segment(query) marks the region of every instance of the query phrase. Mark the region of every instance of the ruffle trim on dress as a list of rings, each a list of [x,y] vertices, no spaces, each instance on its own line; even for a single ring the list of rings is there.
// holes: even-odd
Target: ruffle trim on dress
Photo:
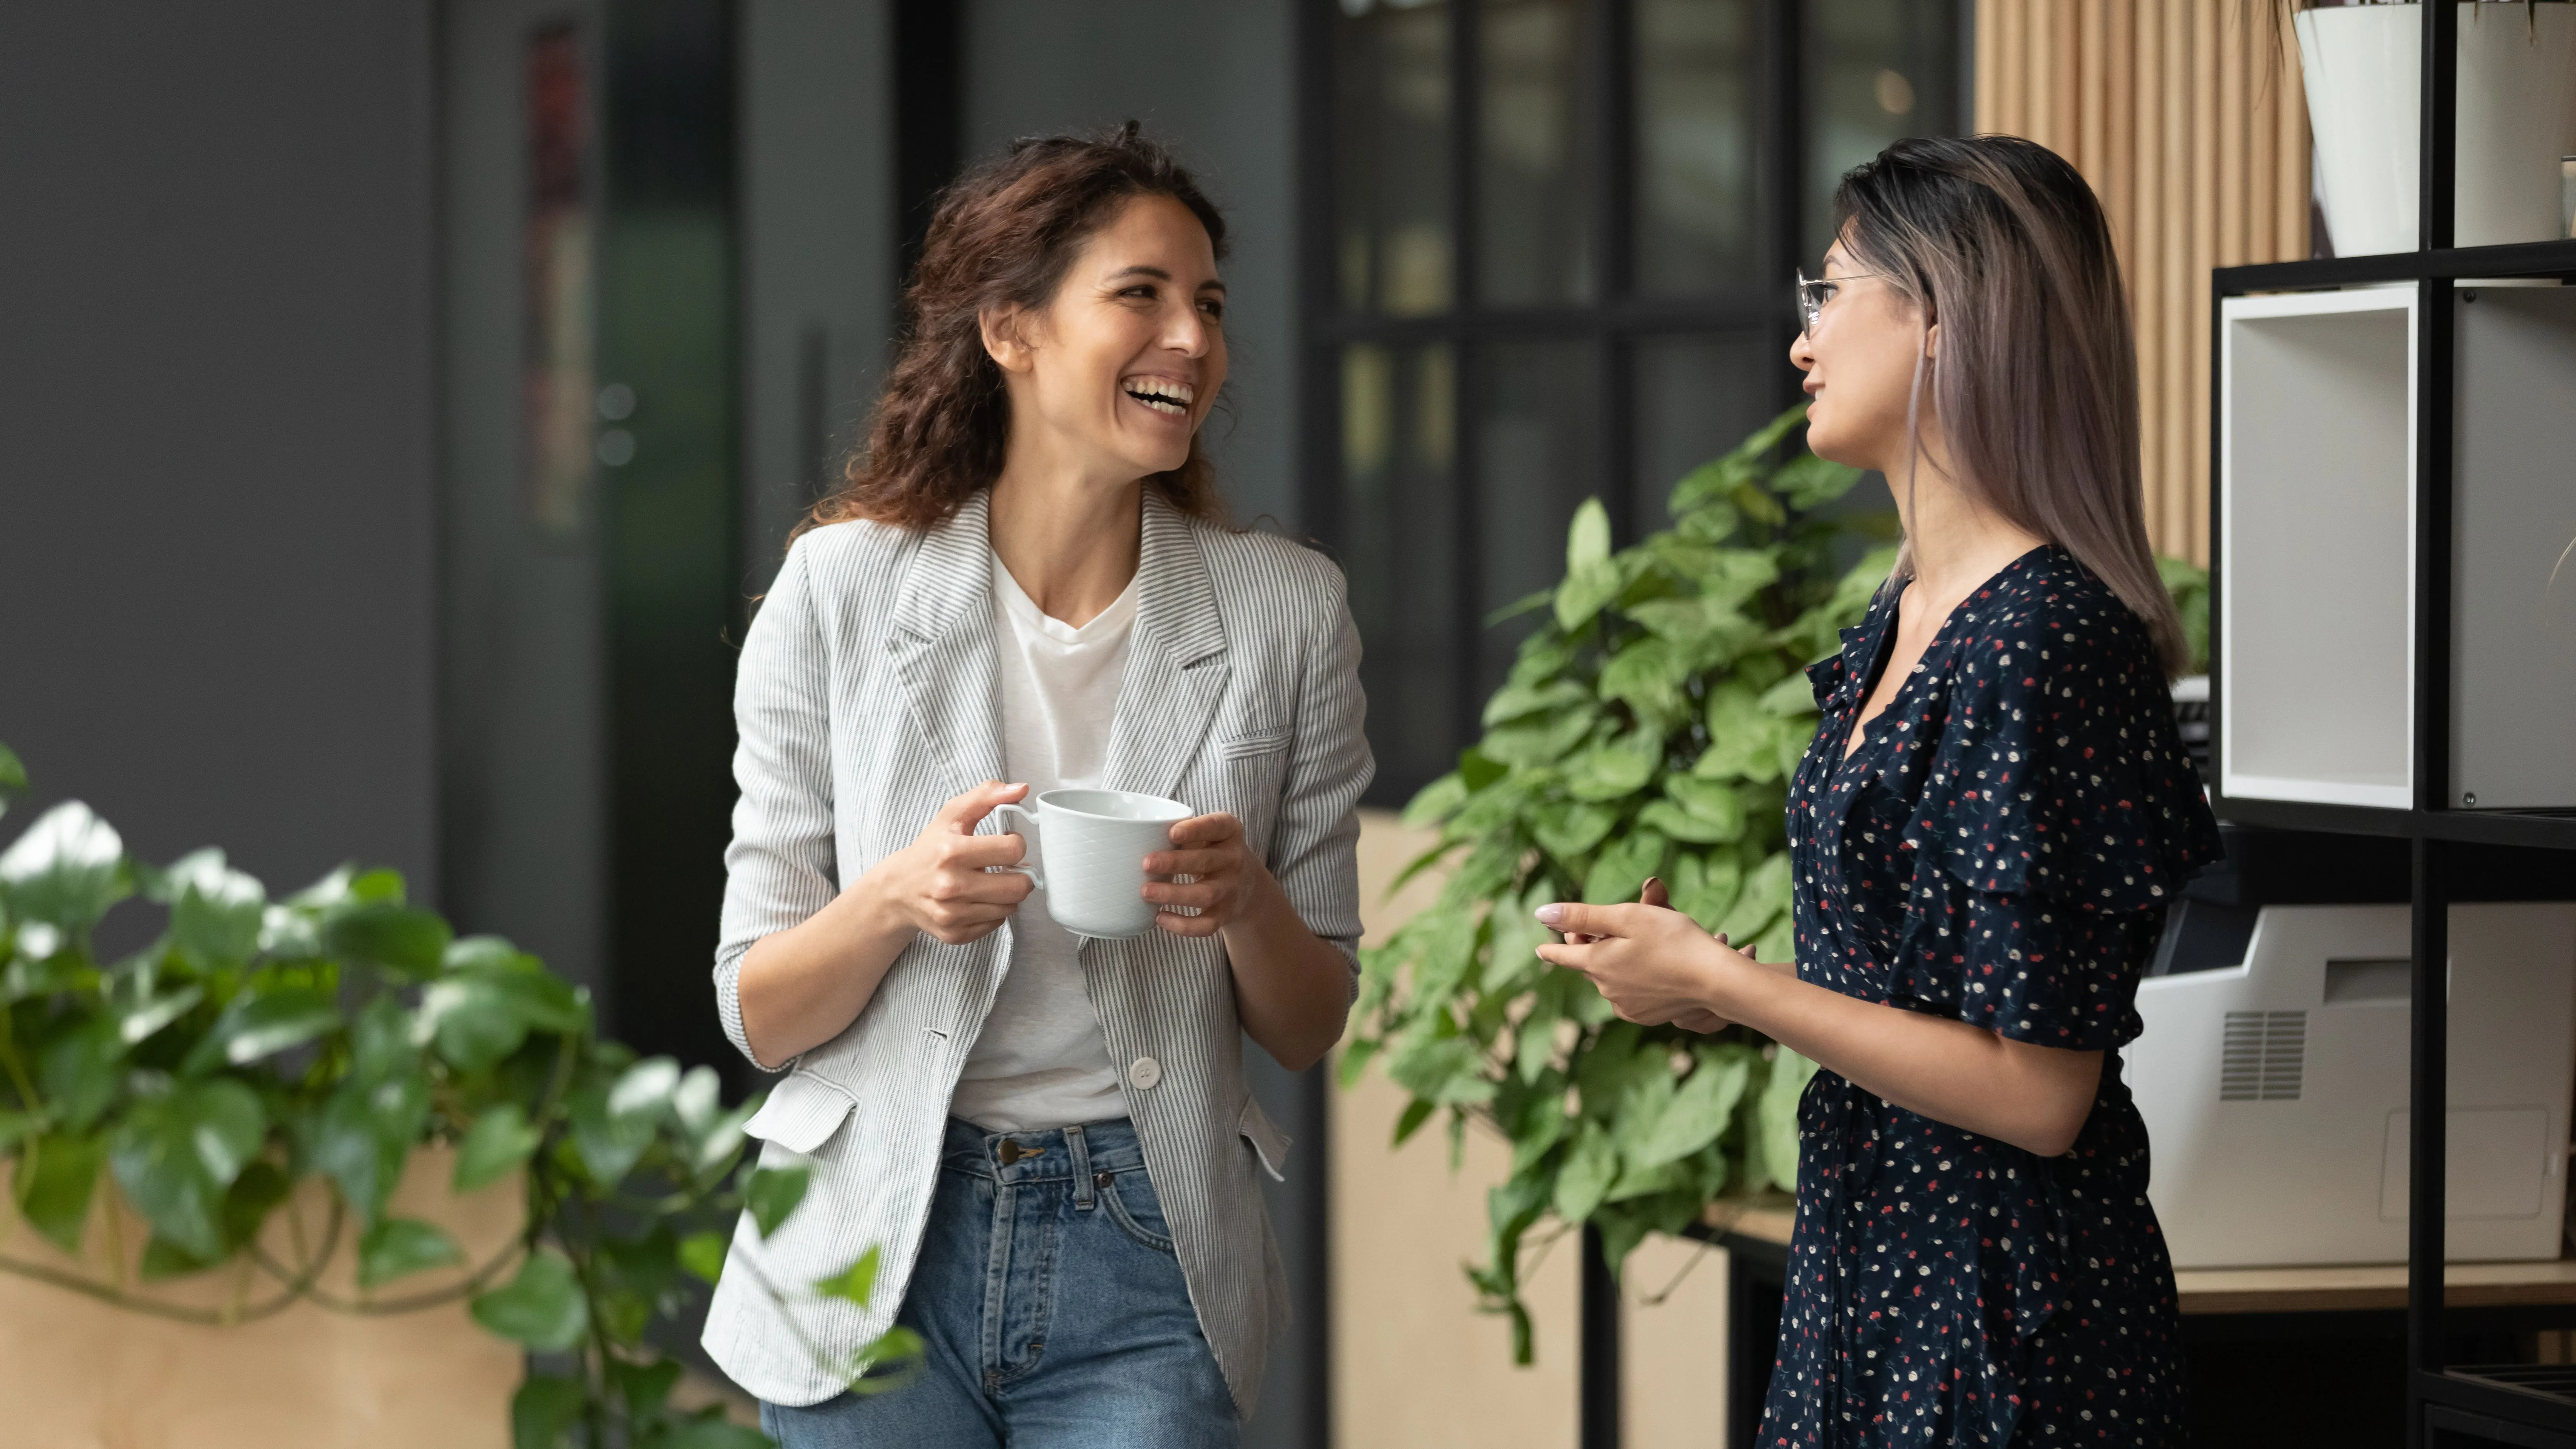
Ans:
[[[1976,629],[1962,642],[1945,701],[1947,718],[1905,841],[1915,848],[1935,852],[1958,879],[1983,892],[2050,895],[2095,912],[2153,910],[2170,903],[2190,875],[2220,854],[2215,825],[2176,726],[2159,664],[2134,616],[2079,563],[2052,550],[2048,563],[2013,571],[1991,597],[1976,601]]]

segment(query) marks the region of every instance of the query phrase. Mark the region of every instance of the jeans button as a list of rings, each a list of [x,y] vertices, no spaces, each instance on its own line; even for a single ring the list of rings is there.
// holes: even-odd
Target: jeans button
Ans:
[[[1131,1064],[1128,1074],[1130,1083],[1139,1090],[1150,1090],[1158,1084],[1162,1077],[1162,1070],[1158,1062],[1150,1056],[1140,1056]]]

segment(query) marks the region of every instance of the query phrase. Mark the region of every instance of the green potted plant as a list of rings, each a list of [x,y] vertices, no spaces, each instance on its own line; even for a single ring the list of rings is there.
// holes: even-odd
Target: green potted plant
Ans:
[[[598,1449],[725,1449],[769,1442],[710,1408],[681,1413],[668,1403],[682,1367],[650,1345],[647,1328],[717,1276],[738,1213],[771,1232],[803,1196],[803,1169],[740,1171],[752,1101],[725,1108],[715,1074],[599,1039],[587,995],[495,936],[457,939],[439,916],[408,904],[395,873],[344,869],[282,901],[209,849],[159,869],[128,855],[115,829],[74,801],[53,807],[0,854],[0,1146],[18,1211],[58,1257],[0,1257],[0,1269],[135,1311],[221,1329],[309,1304],[357,1315],[417,1311],[462,1301],[481,1326],[539,1356],[510,1406],[516,1449],[576,1443]],[[525,1191],[525,1229],[503,1252],[467,1265],[456,1237],[432,1221],[391,1212],[391,1194],[413,1155],[433,1145],[452,1151],[454,1191],[467,1194],[515,1179]],[[161,931],[140,950],[115,961],[97,958],[93,930],[114,905],[136,895],[165,912]],[[899,1330],[832,1361],[835,1371],[868,1392],[895,1383],[917,1345]],[[115,1193],[150,1230],[138,1258],[87,1241],[98,1194]],[[874,1248],[821,1284],[760,1285],[772,1294],[821,1293],[867,1301],[878,1262]],[[172,1300],[155,1286],[223,1269],[237,1286],[218,1308]],[[327,1288],[324,1269],[354,1241],[356,1294]],[[25,787],[20,762],[0,746],[0,800]],[[453,1282],[406,1293],[404,1279],[445,1268]],[[291,1204],[320,1195],[328,1207],[308,1224]]]
[[[1813,1066],[1740,1026],[1712,1036],[1622,1023],[1580,974],[1550,970],[1533,953],[1545,935],[1530,913],[1548,900],[1632,901],[1650,875],[1667,881],[1674,906],[1770,960],[1789,959],[1789,866],[1781,823],[1786,784],[1814,728],[1815,708],[1803,665],[1833,652],[1893,563],[1884,545],[1847,570],[1834,567],[1835,543],[1856,531],[1881,542],[1894,534],[1889,515],[1837,517],[1825,510],[1859,479],[1858,471],[1782,446],[1804,415],[1798,407],[1675,485],[1671,527],[1614,553],[1605,509],[1588,501],[1571,522],[1564,581],[1507,612],[1540,614],[1504,686],[1485,707],[1483,738],[1407,807],[1408,824],[1439,829],[1437,843],[1404,873],[1448,866],[1438,901],[1365,955],[1356,1031],[1340,1070],[1348,1082],[1375,1060],[1413,1099],[1396,1126],[1399,1143],[1444,1111],[1454,1145],[1472,1118],[1491,1125],[1513,1146],[1510,1176],[1491,1190],[1489,1260],[1470,1274],[1485,1307],[1512,1317],[1516,1357],[1530,1360],[1530,1322],[1518,1298],[1525,1235],[1549,1213],[1566,1227],[1596,1222],[1614,1268],[1648,1232],[1678,1232],[1720,1198],[1794,1187],[1796,1098]]]

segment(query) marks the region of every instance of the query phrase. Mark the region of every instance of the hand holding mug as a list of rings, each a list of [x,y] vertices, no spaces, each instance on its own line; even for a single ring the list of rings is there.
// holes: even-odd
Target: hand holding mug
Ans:
[[[1024,797],[1027,786],[988,781],[947,801],[911,845],[887,857],[863,876],[859,885],[876,895],[878,907],[911,928],[948,944],[966,944],[988,935],[1010,917],[1033,888],[1025,875],[993,872],[988,867],[1015,865],[1025,856],[1025,844],[1018,835],[976,835],[976,827],[995,807]]]
[[[1149,877],[1142,889],[1144,899],[1157,905],[1156,925],[1166,932],[1186,937],[1210,937],[1240,915],[1248,904],[1260,867],[1247,848],[1242,821],[1223,812],[1195,816],[1170,826],[1171,849],[1148,854],[1142,864]],[[1174,907],[1196,909],[1196,915],[1175,915]],[[1151,879],[1186,876],[1188,881]]]

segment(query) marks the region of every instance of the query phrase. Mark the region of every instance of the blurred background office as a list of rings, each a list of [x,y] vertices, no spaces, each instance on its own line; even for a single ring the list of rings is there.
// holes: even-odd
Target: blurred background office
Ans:
[[[396,866],[462,929],[504,932],[593,990],[610,1032],[755,1084],[719,1035],[707,983],[729,819],[733,650],[794,524],[855,441],[890,345],[896,293],[938,187],[1015,136],[1139,119],[1197,166],[1233,219],[1233,382],[1212,443],[1235,515],[1312,540],[1342,559],[1364,634],[1380,807],[1447,769],[1515,642],[1484,616],[1557,578],[1568,516],[1598,494],[1625,541],[1658,524],[1668,484],[1793,400],[1791,272],[1825,248],[1835,177],[1897,137],[1969,128],[1980,56],[2015,73],[2105,63],[2020,0],[1005,0],[249,0],[213,7],[98,0],[0,11],[0,480],[0,734],[29,761],[45,799],[85,797],[156,860],[220,839],[249,871],[291,886],[349,857]],[[1386,1234],[1405,1194],[1328,1195],[1324,1167],[1383,1159],[1384,1122],[1331,1155],[1326,1084],[1267,1070],[1258,1088],[1301,1143],[1302,1167],[1273,1203],[1302,1306],[1255,1442],[1324,1444],[1338,1403],[1328,1331],[1416,1311],[1469,1320],[1469,1293],[1442,1248],[1384,1305],[1327,1304],[1334,1259]],[[2049,78],[2004,123],[2072,146],[2102,118],[2048,110]],[[1473,1323],[1480,1369],[1506,1379],[1499,1324]],[[1544,1389],[1533,1443],[1564,1442],[1558,1389]],[[1558,1385],[1570,1335],[1542,1339],[1542,1382]]]

